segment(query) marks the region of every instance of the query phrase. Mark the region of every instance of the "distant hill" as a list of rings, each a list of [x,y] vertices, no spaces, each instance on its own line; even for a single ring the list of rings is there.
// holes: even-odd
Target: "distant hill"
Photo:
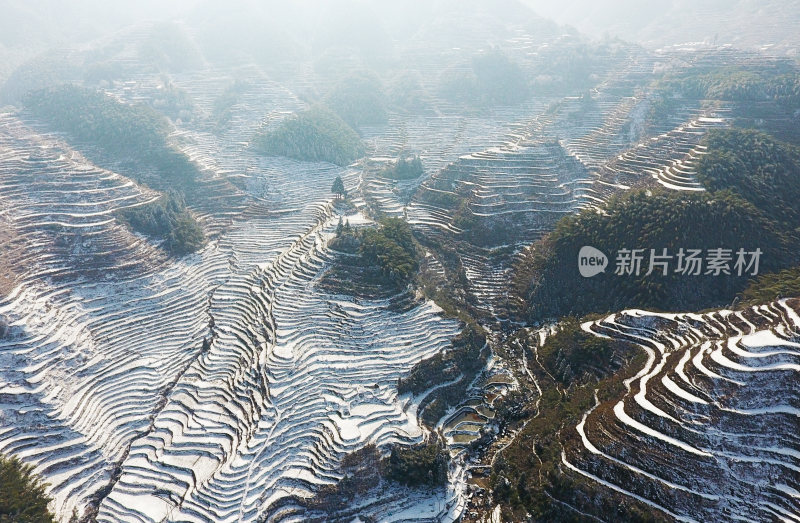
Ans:
[[[4,13],[0,20],[0,44],[9,47],[44,47],[61,43],[65,41],[84,42],[103,35],[112,33],[127,25],[146,20],[167,20],[183,12],[190,6],[198,3],[198,0],[177,0],[169,3],[147,0],[122,5],[98,0],[78,0],[71,2],[68,9],[59,0],[42,0],[34,4],[24,0],[0,0],[0,13]]]
[[[519,103],[525,100],[531,92],[527,77],[519,64],[512,60],[504,53],[498,49],[494,49],[474,55],[466,69],[447,70],[442,73],[440,93],[445,99],[477,106],[510,105]]]
[[[566,0],[555,2],[548,0],[523,0],[533,10],[560,23],[571,25],[580,31],[598,38],[606,34],[654,48],[690,42],[704,42],[720,44],[730,44],[740,48],[760,48],[768,44],[775,52],[788,53],[800,48],[800,33],[796,30],[800,22],[800,13],[795,0],[670,0],[659,2],[643,2],[635,0],[616,0],[612,2],[599,2],[591,0]]]
[[[38,55],[20,64],[10,72],[0,87],[0,104],[7,104],[16,105],[20,104],[28,93],[66,83],[74,83],[80,80],[81,74],[77,65],[71,57],[62,52],[54,51]]]
[[[139,53],[142,59],[156,66],[160,71],[175,72],[180,72],[191,69],[197,68],[203,65],[203,59],[200,51],[187,33],[186,29],[182,25],[174,23],[160,23],[153,27],[146,38],[139,46]]]
[[[335,112],[354,129],[361,125],[378,124],[386,123],[388,116],[386,110],[386,101],[380,81],[375,75],[366,73],[356,73],[341,80],[325,98],[325,104]]]

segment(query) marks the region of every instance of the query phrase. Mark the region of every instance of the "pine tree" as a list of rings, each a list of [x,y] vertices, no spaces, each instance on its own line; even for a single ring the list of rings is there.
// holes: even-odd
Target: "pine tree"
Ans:
[[[346,197],[346,191],[342,180],[340,176],[337,176],[332,185],[331,191],[339,197],[339,198]]]
[[[56,521],[46,508],[50,500],[45,491],[45,487],[34,473],[31,465],[25,464],[15,457],[7,457],[0,455],[0,521],[9,521],[40,523],[50,523]]]

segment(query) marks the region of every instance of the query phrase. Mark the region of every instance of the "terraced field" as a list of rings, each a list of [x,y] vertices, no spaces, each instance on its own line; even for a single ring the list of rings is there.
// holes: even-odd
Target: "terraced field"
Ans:
[[[586,414],[567,439],[561,461],[565,467],[602,485],[646,503],[680,521],[706,521],[714,518],[791,521],[798,517],[798,476],[797,401],[796,379],[800,368],[798,300],[783,301],[741,311],[672,315],[629,310],[582,326],[588,332],[634,343],[649,354],[646,366],[625,383],[628,393],[617,403],[600,403]]]

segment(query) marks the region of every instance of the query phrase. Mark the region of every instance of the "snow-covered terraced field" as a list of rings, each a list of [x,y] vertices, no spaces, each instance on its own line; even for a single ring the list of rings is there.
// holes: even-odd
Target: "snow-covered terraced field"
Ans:
[[[532,142],[524,142],[517,145],[495,148],[463,156],[423,184],[408,210],[410,223],[426,227],[437,227],[453,231],[460,227],[451,220],[455,217],[453,210],[446,206],[452,198],[467,198],[469,214],[480,219],[504,216],[509,219],[529,221],[533,218],[558,215],[573,209],[576,204],[574,186],[580,182],[585,174],[576,162],[572,161],[551,144]],[[530,234],[517,236],[516,240],[520,242],[530,241],[546,227],[547,219],[535,219],[530,225]],[[448,222],[441,222],[444,217],[449,217]]]
[[[800,401],[796,385],[800,366],[800,320],[797,300],[783,301],[735,312],[725,310],[708,314],[658,314],[631,310],[583,325],[584,330],[602,336],[631,341],[647,353],[646,366],[626,382],[627,391],[621,399],[596,405],[568,435],[562,460],[564,467],[614,490],[633,497],[682,521],[704,521],[726,519],[769,521],[794,521],[800,518],[800,443],[798,436]]]
[[[443,321],[432,304],[423,304],[406,313],[389,312],[384,305],[314,292],[314,280],[324,268],[324,226],[330,230],[336,225],[331,219],[322,227],[305,235],[272,262],[258,265],[238,282],[230,281],[214,293],[211,304],[214,337],[207,350],[184,373],[162,411],[155,417],[151,433],[135,442],[122,469],[122,476],[101,508],[100,520],[128,519],[143,514],[154,521],[166,517],[204,521],[251,520],[286,496],[311,496],[313,485],[336,480],[335,458],[361,447],[365,442],[416,441],[422,436],[413,414],[396,401],[396,379],[416,362],[444,348],[458,331],[456,323]],[[173,511],[174,500],[181,500],[181,509]]]
[[[703,191],[704,189],[695,176],[694,164],[699,156],[705,154],[705,147],[699,143],[709,129],[719,128],[727,125],[726,118],[716,116],[700,116],[677,128],[644,141],[607,163],[601,170],[603,179],[620,183],[632,183],[644,176],[649,175],[661,185],[671,190],[686,191]]]
[[[468,243],[460,249],[462,263],[473,292],[491,313],[503,308],[505,298],[502,291],[510,259],[493,259],[485,249],[495,247],[518,249],[536,240],[551,229],[555,222],[566,214],[601,204],[614,193],[645,182],[651,177],[672,190],[702,190],[694,176],[693,163],[703,150],[700,140],[707,129],[724,125],[726,119],[688,107],[675,127],[651,138],[640,128],[648,107],[641,95],[633,95],[635,84],[649,77],[652,62],[637,58],[625,66],[619,77],[611,77],[590,93],[590,98],[569,97],[543,106],[538,114],[516,120],[504,136],[498,136],[483,149],[462,155],[439,170],[411,182],[394,182],[375,177],[368,180],[364,189],[384,212],[405,216],[415,228],[432,238],[447,238]],[[406,205],[404,200],[415,183],[420,185]]]

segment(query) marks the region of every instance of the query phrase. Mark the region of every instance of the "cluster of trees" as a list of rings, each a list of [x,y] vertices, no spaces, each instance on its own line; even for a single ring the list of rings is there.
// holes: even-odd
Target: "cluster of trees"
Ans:
[[[337,176],[332,184],[331,191],[333,193],[339,198],[347,198],[347,192],[344,186],[343,179],[339,176]],[[340,226],[341,224],[341,217],[340,219]],[[338,231],[341,232],[341,230]]]
[[[124,104],[101,92],[72,85],[63,85],[30,93],[25,99],[25,106],[33,115],[46,121],[57,131],[65,133],[75,140],[88,144],[117,161],[125,161],[136,164],[124,172],[135,179],[161,189],[172,188],[183,190],[195,182],[198,172],[196,166],[184,155],[168,145],[166,137],[170,130],[169,122],[149,106]],[[142,167],[149,167],[158,173],[158,179],[142,179]],[[101,165],[104,159],[94,153],[94,148],[85,151],[92,160]]]
[[[337,115],[328,109],[318,105],[285,119],[275,128],[257,135],[252,142],[256,151],[267,156],[283,156],[297,160],[314,162],[323,161],[342,166],[348,165],[364,154],[364,148],[359,136],[350,126]]]
[[[710,131],[704,140],[708,153],[700,158],[697,164],[698,179],[709,191],[729,190],[761,209],[766,215],[780,224],[782,228],[793,229],[800,226],[800,148],[774,139],[768,134],[750,130],[731,129]]]
[[[729,190],[756,206],[775,224],[778,231],[790,238],[800,237],[800,186],[797,182],[800,177],[800,147],[782,142],[765,133],[750,130],[728,129],[709,132],[704,142],[708,147],[708,153],[700,158],[697,165],[698,179],[710,190]],[[800,296],[800,267],[794,267],[780,272],[764,274],[748,285],[741,295],[742,301],[746,303],[763,303],[774,299],[778,296]]]
[[[397,161],[382,171],[381,176],[397,180],[402,180],[415,179],[422,175],[424,171],[421,159],[416,155],[407,160],[404,156],[399,157]]]
[[[418,256],[416,244],[409,226],[404,220],[397,218],[386,218],[381,220],[378,228],[362,229],[359,252],[363,259],[369,263],[380,266],[384,277],[398,285],[402,285],[409,282],[418,269]]]
[[[791,239],[753,205],[728,191],[697,193],[687,195],[665,190],[646,191],[638,190],[613,198],[602,212],[588,210],[561,220],[554,231],[537,244],[530,255],[518,266],[516,285],[525,307],[525,316],[534,320],[617,310],[633,307],[667,310],[701,309],[729,303],[747,284],[747,276],[738,276],[734,270],[728,275],[702,274],[695,276],[674,273],[677,264],[674,258],[666,276],[658,269],[648,276],[649,248],[661,254],[663,248],[674,257],[681,249],[713,249],[722,248],[752,252],[761,248],[760,272],[785,268],[797,263],[798,254],[792,246]],[[609,269],[591,278],[582,278],[578,271],[578,254],[581,248],[588,245],[599,249],[609,257]],[[620,249],[648,249],[640,275],[615,275],[615,256]]]
[[[89,141],[102,147],[110,153],[135,153],[138,149],[158,148],[163,146],[163,139],[168,131],[168,124],[160,115],[144,106],[135,106],[122,103],[103,93],[73,85],[63,85],[33,92],[25,100],[26,107],[33,115],[45,120],[58,130],[69,134],[78,140]]]
[[[419,445],[410,447],[394,446],[388,460],[387,477],[392,480],[410,486],[420,486],[424,485],[433,486],[446,484],[449,459],[449,455],[446,445],[438,439],[434,439],[433,441]]]
[[[0,454],[0,523],[12,523],[16,522],[35,523],[55,523],[55,518],[49,512],[47,507],[50,501],[45,492],[45,487],[33,472],[33,467],[25,464],[15,457],[6,457]]]
[[[201,227],[188,210],[181,195],[175,191],[169,191],[166,195],[149,204],[120,212],[120,219],[136,231],[146,235],[164,240],[163,247],[172,254],[181,256],[197,250],[205,244],[205,236]]]
[[[329,244],[332,249],[355,255],[340,258],[323,277],[321,283],[332,291],[377,297],[391,295],[404,288],[414,278],[419,266],[416,242],[407,223],[401,219],[393,218],[380,219],[378,228],[354,228],[340,219],[336,235]]]

